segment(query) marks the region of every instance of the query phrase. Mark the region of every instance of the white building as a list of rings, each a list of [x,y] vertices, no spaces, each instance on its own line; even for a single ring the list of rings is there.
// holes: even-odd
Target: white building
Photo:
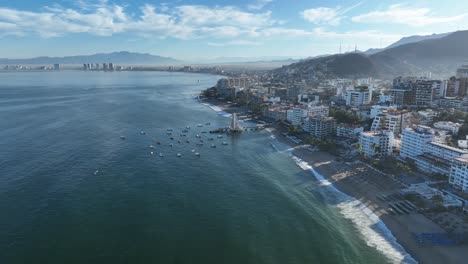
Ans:
[[[458,147],[464,149],[468,149],[468,134],[466,137],[466,140],[458,140]]]
[[[352,139],[358,138],[359,134],[362,132],[364,132],[364,128],[362,126],[356,125],[344,124],[341,124],[337,125],[336,133],[337,137],[351,138]]]
[[[449,121],[442,121],[434,123],[434,127],[439,129],[449,131],[454,135],[458,135],[459,130],[462,125],[458,123],[454,123]]]
[[[370,90],[366,87],[356,87],[356,88],[352,90],[346,91],[345,96],[346,101],[346,105],[351,106],[358,106],[362,105],[371,104],[370,103],[372,99],[372,91]]]
[[[433,141],[435,132],[430,127],[422,126],[418,126],[414,128],[405,128],[402,133],[402,136],[400,150],[400,157],[403,159],[409,158],[413,158],[422,154],[426,151],[427,146],[426,146],[429,142]]]
[[[395,110],[398,108],[394,105],[389,105],[391,106],[383,105],[374,105],[371,107],[370,114],[370,118],[374,118],[378,115],[383,113],[388,110]]]
[[[423,124],[428,125],[432,123],[433,118],[437,116],[438,112],[434,111],[431,109],[428,109],[424,110],[418,111],[418,114],[421,120],[420,120],[422,125]]]
[[[332,117],[312,117],[308,118],[303,127],[304,130],[310,133],[312,137],[320,139],[322,139],[335,135],[336,131],[336,120]]]
[[[402,129],[405,128],[406,124],[405,119],[408,115],[408,113],[406,112],[392,111],[387,111],[389,112],[384,111],[384,113],[380,114],[375,117],[371,126],[371,131],[385,130],[389,130],[393,132],[394,134],[398,135],[400,134]]]
[[[365,154],[368,157],[373,157],[377,156],[382,157],[389,156],[393,153],[394,139],[394,135],[392,131],[377,131],[373,132],[364,132],[360,133],[359,141],[361,148],[361,152]]]
[[[298,108],[292,108],[288,110],[287,109],[287,114],[286,118],[293,126],[301,125],[308,114],[308,112],[306,109]]]
[[[461,189],[465,192],[468,192],[468,158],[455,158],[452,163],[451,166],[450,174],[449,179],[449,183]]]
[[[423,171],[429,173],[438,173],[446,175],[450,175],[451,165],[452,161],[457,158],[468,158],[468,151],[448,146],[440,143],[435,142],[431,142],[426,144],[427,147],[425,153],[414,158],[417,167]]]

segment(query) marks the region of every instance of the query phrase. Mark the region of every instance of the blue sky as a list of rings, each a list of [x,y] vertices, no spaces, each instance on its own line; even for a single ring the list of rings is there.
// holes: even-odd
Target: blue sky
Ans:
[[[187,60],[210,59],[220,57],[245,57],[278,56],[304,57],[325,54],[337,53],[341,42],[343,51],[353,50],[355,45],[361,50],[386,46],[405,36],[448,32],[468,29],[468,2],[456,0],[375,1],[371,0],[342,1],[284,0],[240,0],[236,1],[218,0],[168,0],[164,1],[146,0],[24,0],[18,1],[0,0],[0,57],[19,58],[38,56],[62,56],[126,50],[137,52],[145,52]]]

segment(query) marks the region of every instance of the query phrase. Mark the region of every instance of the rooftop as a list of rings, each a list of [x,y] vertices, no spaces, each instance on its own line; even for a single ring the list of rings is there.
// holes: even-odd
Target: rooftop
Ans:
[[[457,152],[461,154],[467,154],[468,156],[468,151],[461,149],[453,147],[443,144],[435,142],[430,142],[428,143],[439,147],[445,148],[456,152]]]
[[[456,158],[454,159],[462,163],[467,164],[468,164],[468,157],[462,157],[458,158]]]

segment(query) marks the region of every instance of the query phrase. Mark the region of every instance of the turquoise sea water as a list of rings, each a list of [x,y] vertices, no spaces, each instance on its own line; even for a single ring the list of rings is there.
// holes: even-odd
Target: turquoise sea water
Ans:
[[[275,151],[269,144],[273,142],[282,149],[287,148],[272,139],[267,131],[246,133],[234,138],[215,139],[216,148],[210,148],[209,135],[200,132],[227,125],[230,120],[196,101],[194,97],[199,91],[216,83],[218,76],[190,74],[145,72],[0,72],[0,263],[282,263],[384,263],[392,261],[388,254],[369,243],[369,238],[350,220],[344,217],[337,200],[317,182],[310,172],[302,170],[285,152]],[[179,136],[184,126],[191,126],[188,139]],[[197,132],[206,145],[195,146]],[[172,142],[166,132],[167,128],[174,129]],[[199,152],[201,156],[196,158],[192,150]],[[197,127],[208,122],[211,126]],[[224,140],[230,145],[221,145]]]

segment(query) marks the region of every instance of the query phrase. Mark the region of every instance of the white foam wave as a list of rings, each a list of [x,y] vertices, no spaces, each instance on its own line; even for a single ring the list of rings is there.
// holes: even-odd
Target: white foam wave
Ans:
[[[333,194],[338,200],[337,206],[344,217],[352,221],[360,232],[364,237],[367,244],[381,252],[393,263],[417,263],[396,240],[396,239],[387,227],[384,222],[365,205],[358,200],[336,189],[334,185],[319,173],[311,166],[306,162],[295,156],[291,157],[301,169],[310,171],[319,182],[321,186],[325,186],[329,192]]]

